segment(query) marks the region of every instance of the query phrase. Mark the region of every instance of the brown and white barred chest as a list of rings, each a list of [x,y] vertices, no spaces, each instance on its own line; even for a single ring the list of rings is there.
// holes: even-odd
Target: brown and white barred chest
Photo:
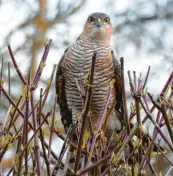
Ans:
[[[91,109],[91,117],[93,121],[97,124],[100,117],[103,112],[109,90],[109,86],[114,74],[113,61],[112,62],[111,49],[109,43],[94,43],[89,41],[86,38],[80,39],[77,42],[69,48],[65,56],[65,58],[62,64],[63,65],[63,69],[65,80],[65,89],[68,106],[72,112],[73,118],[74,121],[79,112],[80,113],[84,106],[84,103],[82,99],[82,96],[79,90],[76,81],[80,87],[84,87],[86,83],[91,66],[92,58],[94,51],[97,51],[97,55],[95,69],[94,78],[93,91]],[[112,91],[110,106],[115,106],[115,91]]]

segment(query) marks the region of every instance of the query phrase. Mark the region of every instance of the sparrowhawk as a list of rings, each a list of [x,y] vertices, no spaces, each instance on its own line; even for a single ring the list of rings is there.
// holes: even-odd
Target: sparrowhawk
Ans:
[[[82,111],[84,106],[83,98],[81,92],[86,92],[86,81],[88,77],[90,71],[92,59],[94,52],[96,52],[96,60],[94,76],[94,82],[92,86],[93,91],[92,95],[92,99],[90,111],[90,116],[94,130],[97,128],[105,106],[107,100],[107,96],[110,89],[110,84],[111,80],[115,80],[113,87],[109,104],[109,108],[111,112],[106,125],[106,134],[110,136],[113,131],[122,129],[121,117],[122,103],[121,74],[121,69],[119,64],[115,57],[110,45],[110,41],[112,34],[112,27],[110,19],[108,15],[104,13],[97,12],[89,15],[83,29],[82,33],[73,45],[66,49],[60,61],[57,69],[56,78],[56,92],[58,95],[58,103],[60,107],[61,119],[66,131],[70,125],[74,122]],[[89,122],[86,122],[86,129],[89,129]]]

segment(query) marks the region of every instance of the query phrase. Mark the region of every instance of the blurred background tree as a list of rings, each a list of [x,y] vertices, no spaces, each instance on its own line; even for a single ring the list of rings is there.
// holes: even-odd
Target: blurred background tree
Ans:
[[[169,38],[173,36],[172,34],[173,30],[173,10],[172,12],[173,4],[173,0],[152,0],[154,1],[146,0],[137,0],[131,1],[128,6],[124,9],[118,10],[119,0],[115,1],[109,0],[107,5],[110,12],[114,17],[113,20],[113,24],[117,24],[114,28],[114,35],[115,33],[117,51],[121,54],[129,44],[132,44],[135,49],[135,52],[144,52],[148,54],[153,54],[161,56],[171,65],[169,65],[172,69],[173,61],[172,56],[173,46],[172,42]]]
[[[37,65],[37,60],[40,51],[43,47],[49,32],[50,34],[53,29],[55,31],[54,35],[57,37],[53,38],[53,47],[59,48],[69,44],[68,40],[68,32],[71,28],[68,28],[68,19],[73,15],[78,12],[80,8],[84,5],[86,0],[70,1],[60,1],[62,0],[57,1],[39,0],[17,0],[13,1],[1,1],[0,8],[4,10],[8,9],[12,9],[12,13],[15,12],[19,12],[19,14],[14,13],[15,15],[10,17],[10,20],[4,18],[3,22],[11,24],[14,20],[17,23],[4,27],[9,32],[6,32],[5,36],[2,36],[0,46],[0,53],[5,57],[9,57],[5,54],[8,54],[7,47],[9,43],[12,45],[13,51],[16,54],[23,54],[24,59],[18,59],[19,63],[19,66],[23,67],[22,71],[24,71],[24,75],[26,74],[28,69],[31,68],[31,79],[32,79],[36,69]],[[16,85],[20,85],[18,77],[16,77],[15,71],[12,77],[12,81],[16,81]],[[3,108],[8,108],[8,103],[3,104]],[[7,65],[7,59],[5,59],[4,65]],[[22,16],[22,18],[18,18],[18,15]],[[7,72],[6,72],[4,76],[7,77]],[[20,93],[20,91],[16,92],[16,93]],[[1,21],[1,25],[3,25]],[[22,90],[21,89],[16,90]]]
[[[9,31],[5,37],[3,42],[1,46],[1,48],[6,48],[6,46],[12,39],[18,33],[23,33],[24,40],[15,48],[14,52],[20,52],[22,49],[22,52],[27,53],[31,57],[30,61],[32,70],[32,73],[31,78],[33,74],[34,76],[36,65],[36,59],[37,55],[41,48],[44,44],[46,36],[49,31],[54,29],[58,31],[58,36],[63,36],[65,31],[60,30],[61,26],[58,25],[66,24],[69,17],[74,14],[78,12],[80,8],[84,5],[85,1],[86,0],[72,1],[68,2],[59,0],[60,1],[54,1],[53,3],[47,0],[16,0],[14,1],[7,1],[9,2],[3,1],[1,3],[1,8],[7,4],[5,3],[12,3],[14,7],[15,5],[16,10],[18,10],[25,9],[25,13],[20,15],[25,16],[22,22],[21,22]],[[62,41],[58,41],[61,42],[60,47],[65,41],[66,40]],[[18,20],[16,19],[12,19],[16,21]]]

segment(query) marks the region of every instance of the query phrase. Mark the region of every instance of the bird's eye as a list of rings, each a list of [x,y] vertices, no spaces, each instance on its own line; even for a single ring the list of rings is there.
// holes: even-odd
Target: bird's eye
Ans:
[[[104,22],[107,23],[111,22],[110,21],[109,18],[104,18]]]
[[[88,19],[88,23],[89,21],[90,23],[94,21],[94,18],[93,17],[89,17]]]

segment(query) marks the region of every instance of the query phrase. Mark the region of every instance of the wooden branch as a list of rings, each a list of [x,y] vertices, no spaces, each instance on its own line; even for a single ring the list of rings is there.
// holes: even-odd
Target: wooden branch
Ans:
[[[83,137],[85,129],[85,125],[88,113],[88,112],[90,108],[92,97],[92,87],[94,78],[94,74],[96,59],[96,52],[94,52],[94,54],[92,58],[91,70],[89,80],[89,86],[87,94],[87,98],[85,103],[85,107],[83,111],[81,116],[82,122],[80,134],[78,144],[76,157],[75,162],[74,172],[76,173],[78,171],[80,162],[81,152],[83,141]]]
[[[112,151],[112,152],[107,155],[106,156],[95,163],[94,163],[90,166],[84,169],[82,169],[77,172],[77,176],[81,176],[86,173],[90,171],[92,169],[103,163],[109,159],[111,158],[112,154],[116,148]],[[120,158],[120,156],[126,146],[130,141],[135,134],[136,134],[139,129],[138,127],[134,127],[131,131],[129,135],[122,145],[118,152],[117,153],[114,158]]]
[[[165,105],[161,104],[162,105],[159,104],[155,101],[154,100],[151,94],[149,92],[148,95],[150,99],[157,109],[160,110],[164,119],[169,133],[172,143],[173,145],[173,131],[172,126],[169,119],[168,118],[165,107]]]
[[[148,69],[146,77],[143,85],[143,90],[145,88],[148,78],[150,71],[151,66],[149,66]]]
[[[120,58],[121,66],[121,73],[122,83],[121,81],[122,87],[122,97],[123,101],[124,113],[124,118],[126,126],[127,132],[130,133],[130,124],[128,118],[128,112],[127,108],[126,95],[125,87],[124,72],[124,58]]]
[[[10,45],[9,43],[8,48],[9,52],[13,63],[17,73],[18,73],[18,75],[25,86],[27,83],[22,74],[19,68],[15,58],[12,50]]]

